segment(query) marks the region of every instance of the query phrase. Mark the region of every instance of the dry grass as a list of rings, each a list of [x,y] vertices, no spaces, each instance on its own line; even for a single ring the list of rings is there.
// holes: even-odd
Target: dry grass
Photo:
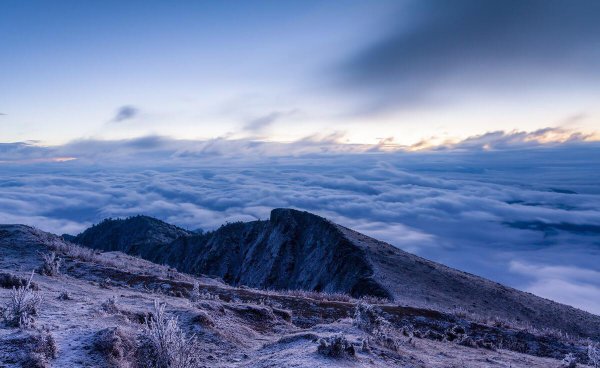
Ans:
[[[21,328],[25,327],[29,327],[33,325],[35,320],[34,316],[37,316],[43,299],[41,294],[31,288],[31,283],[34,273],[33,271],[25,286],[21,286],[17,288],[13,287],[8,304],[7,304],[4,312],[5,316],[4,317],[8,325]]]
[[[46,253],[41,255],[43,260],[43,264],[38,270],[42,275],[51,276],[56,276],[60,274],[60,267],[62,262],[61,258],[57,256],[55,252]]]
[[[50,249],[54,251],[69,257],[83,261],[90,262],[97,260],[97,253],[92,249],[80,246],[72,243],[66,242],[56,242],[51,245]]]
[[[187,337],[180,327],[177,318],[172,316],[168,316],[165,312],[165,305],[155,300],[154,307],[154,311],[152,317],[147,319],[144,332],[140,339],[140,349],[138,353],[138,361],[142,367],[163,368],[192,368],[201,366],[199,357],[197,355],[197,346],[198,342],[195,336]]]

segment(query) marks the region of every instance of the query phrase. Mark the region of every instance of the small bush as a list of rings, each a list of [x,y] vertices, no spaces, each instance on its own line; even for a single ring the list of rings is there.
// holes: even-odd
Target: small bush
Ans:
[[[399,337],[390,322],[385,319],[381,314],[380,309],[362,301],[356,304],[353,320],[353,325],[373,336],[372,342],[396,352],[399,348]],[[406,336],[412,337],[412,328],[409,332],[408,327],[405,331]]]
[[[102,311],[108,314],[118,314],[120,311],[117,304],[118,300],[116,296],[112,296],[101,304],[100,306]]]
[[[561,363],[561,368],[576,368],[577,366],[577,359],[574,355],[573,353],[568,353],[563,359]]]
[[[58,299],[61,300],[65,301],[69,300],[73,300],[73,298],[67,291],[63,291],[59,294]]]
[[[126,368],[133,367],[133,363],[136,347],[136,342],[134,338],[119,327],[115,327],[102,330],[98,332],[94,341],[94,346],[95,350],[101,353],[106,359],[110,366],[118,368]]]
[[[351,357],[355,356],[355,349],[353,345],[347,340],[345,336],[341,334],[339,334],[326,338],[321,338],[319,341],[319,345],[317,349],[317,352],[322,355],[329,357],[338,358],[347,357]]]
[[[9,273],[2,272],[0,275],[0,287],[2,288],[9,289],[21,287],[27,285],[28,280],[26,278],[22,278]],[[29,287],[34,290],[38,290],[39,288],[35,283],[31,282]]]
[[[151,318],[147,319],[144,333],[140,339],[138,354],[138,360],[142,367],[163,368],[191,368],[200,366],[200,362],[197,353],[197,339],[193,336],[187,337],[180,327],[176,317],[169,316],[164,312],[165,306],[155,301],[153,314]]]
[[[588,354],[589,364],[593,365],[594,367],[595,368],[599,368],[600,366],[600,344],[589,344],[588,347]]]
[[[60,274],[61,258],[57,256],[55,252],[50,252],[52,253],[42,254],[43,262],[42,266],[37,270],[42,274],[48,276],[56,276]]]
[[[356,304],[355,310],[353,318],[353,324],[360,329],[371,334],[375,328],[382,322],[382,318],[377,308],[370,304],[361,301]]]
[[[25,286],[21,286],[17,288],[13,287],[11,294],[11,298],[5,308],[4,317],[8,325],[21,328],[33,325],[35,316],[37,316],[43,299],[40,293],[35,291],[31,287],[31,282],[34,274],[33,271]]]
[[[57,346],[54,337],[47,331],[43,331],[42,333],[32,336],[27,340],[27,344],[23,350],[25,351],[25,357],[22,363],[23,368],[45,368],[50,367],[49,360],[57,358]]]
[[[200,285],[198,282],[194,282],[193,288],[190,295],[190,300],[193,302],[197,302],[201,300],[220,300],[220,297],[207,291],[201,291],[200,289]]]

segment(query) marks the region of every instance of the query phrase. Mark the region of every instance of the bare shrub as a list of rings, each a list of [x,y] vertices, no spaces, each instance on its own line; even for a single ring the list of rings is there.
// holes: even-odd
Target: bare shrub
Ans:
[[[135,338],[120,328],[118,327],[104,329],[98,332],[94,341],[94,346],[95,350],[101,353],[106,359],[110,366],[117,368],[126,368],[133,367],[136,345]]]
[[[21,287],[27,285],[28,279],[20,277],[14,275],[9,273],[1,272],[0,275],[0,287],[2,288],[9,289]],[[31,282],[29,287],[34,290],[38,290],[39,288],[35,283]]]
[[[197,302],[201,300],[220,300],[220,297],[207,291],[201,291],[200,289],[200,285],[198,282],[194,282],[192,290],[190,294],[190,300],[193,302]]]
[[[57,352],[58,352],[55,340],[51,333],[47,331],[44,331],[39,334],[34,335],[27,339],[26,344],[23,350],[26,354],[21,365],[26,368],[45,368],[50,367],[49,360],[57,358]]]
[[[65,290],[61,292],[58,297],[59,300],[67,301],[68,300],[73,300],[73,297]]]
[[[43,299],[40,293],[31,289],[31,283],[34,273],[33,271],[25,286],[21,286],[17,288],[13,287],[11,294],[11,298],[5,308],[4,317],[8,325],[21,328],[33,325],[34,321],[34,317],[38,315],[38,312]]]
[[[180,327],[177,318],[172,316],[168,316],[165,312],[165,305],[155,300],[154,307],[154,311],[152,317],[147,319],[143,335],[140,339],[138,354],[138,360],[142,367],[163,368],[176,368],[199,367],[200,363],[197,353],[197,346],[198,342],[195,336],[187,337]]]
[[[361,301],[356,304],[355,310],[353,318],[353,325],[364,331],[368,333],[372,333],[375,328],[381,323],[383,318],[381,317],[377,308],[370,304]]]
[[[118,314],[120,311],[117,304],[118,300],[116,296],[112,296],[102,303],[101,303],[100,307],[102,311],[108,314]]]
[[[48,276],[56,276],[60,274],[61,258],[57,256],[55,252],[50,253],[42,254],[43,264],[38,270],[41,274]]]
[[[594,344],[590,343],[588,346],[588,354],[589,364],[593,365],[594,367],[595,368],[599,368],[600,366],[600,344]]]
[[[353,321],[353,325],[373,336],[373,342],[379,345],[394,351],[399,350],[399,337],[390,322],[385,319],[381,314],[380,309],[363,301],[359,301],[356,306]],[[406,335],[412,337],[412,331],[409,335],[409,330],[407,330]]]
[[[99,282],[99,287],[105,289],[111,289],[112,279],[111,281],[110,277],[107,277]]]
[[[570,353],[566,355],[561,362],[561,368],[576,368],[577,366],[577,359],[574,355],[573,353]]]
[[[353,345],[347,340],[345,336],[341,334],[339,334],[326,338],[321,338],[319,341],[319,345],[317,349],[317,352],[322,355],[335,358],[350,357],[355,356],[355,349]]]

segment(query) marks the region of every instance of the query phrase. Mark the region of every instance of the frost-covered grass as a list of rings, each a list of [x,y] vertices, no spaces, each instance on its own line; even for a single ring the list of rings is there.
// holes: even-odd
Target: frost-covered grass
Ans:
[[[97,260],[97,256],[96,252],[92,249],[80,246],[72,243],[66,242],[54,242],[50,248],[54,251],[70,257],[76,259],[84,261],[89,262]]]
[[[10,326],[22,328],[32,326],[41,306],[43,300],[42,295],[31,287],[31,283],[34,273],[33,271],[25,286],[21,286],[17,288],[13,287],[11,292],[9,301],[5,308],[4,317],[8,325]]]
[[[590,343],[588,346],[588,354],[589,364],[593,365],[594,368],[599,368],[600,366],[600,344],[596,343]]]
[[[42,254],[43,263],[39,270],[40,274],[48,276],[56,276],[60,274],[61,258],[57,256],[55,252],[48,253]]]
[[[197,347],[198,341],[195,336],[188,337],[181,328],[176,317],[167,315],[165,311],[165,305],[155,300],[153,313],[152,317],[147,319],[145,325],[144,332],[141,336],[138,354],[138,361],[141,367],[164,368],[191,368],[200,366],[200,360],[197,354]]]
[[[56,358],[58,353],[57,345],[53,336],[49,331],[43,331],[40,333],[32,336],[26,340],[26,346],[23,347],[24,359],[21,364],[26,368],[51,368],[49,361]]]
[[[355,349],[351,342],[349,342],[345,336],[341,334],[338,334],[333,336],[325,338],[321,338],[318,345],[317,352],[322,355],[334,358],[350,357],[354,357],[356,353]]]
[[[126,332],[122,329],[117,327],[100,330],[97,334],[94,341],[94,348],[103,355],[112,367],[119,368],[129,368],[135,366],[135,352],[137,347],[135,337]]]

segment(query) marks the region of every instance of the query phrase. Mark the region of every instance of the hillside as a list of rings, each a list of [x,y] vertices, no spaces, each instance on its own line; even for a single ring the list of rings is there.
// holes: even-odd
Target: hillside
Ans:
[[[96,252],[70,244],[59,237],[22,225],[0,225],[0,304],[10,307],[11,288],[24,285],[32,270],[36,270],[29,293],[39,295],[41,301],[25,327],[11,326],[9,309],[3,310],[7,319],[0,324],[0,367],[138,367],[141,360],[153,355],[145,338],[151,332],[143,321],[154,320],[158,312],[152,307],[155,302],[163,303],[167,316],[177,316],[178,333],[196,338],[181,340],[194,351],[194,362],[185,367],[410,367],[418,368],[440,367],[565,367],[561,360],[569,353],[581,363],[588,361],[585,341],[548,331],[519,329],[497,320],[477,321],[462,313],[449,314],[423,308],[407,307],[379,300],[361,301],[343,295],[311,292],[279,292],[233,287],[213,278],[193,276],[118,252]],[[55,274],[42,274],[49,264],[43,259],[54,251],[60,258]]]
[[[145,234],[138,227],[138,217],[127,220],[108,220],[86,231],[74,238],[77,243],[100,250],[117,250],[136,255],[159,264],[167,264],[182,272],[219,277],[229,284],[265,289],[295,289],[346,293],[356,297],[368,295],[387,298],[403,305],[431,308],[448,311],[460,310],[485,318],[500,318],[524,325],[531,324],[539,328],[553,328],[578,336],[600,339],[600,317],[586,312],[501,285],[474,275],[459,271],[408,253],[388,244],[335,224],[314,214],[290,209],[274,209],[268,221],[226,224],[215,231],[199,235],[187,234],[182,231],[161,236],[152,233],[152,238],[137,238],[136,242],[145,246],[132,248],[127,240],[131,234]],[[157,229],[171,229],[170,225],[154,220]],[[169,242],[177,233],[182,235]]]

